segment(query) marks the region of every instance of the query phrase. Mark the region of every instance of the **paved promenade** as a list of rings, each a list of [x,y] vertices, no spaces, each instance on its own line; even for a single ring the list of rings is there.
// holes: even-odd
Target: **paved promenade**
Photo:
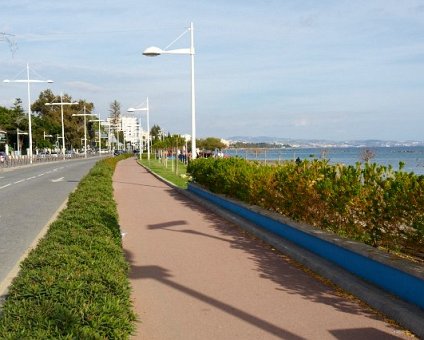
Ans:
[[[404,333],[392,327],[368,309],[349,299],[338,296],[334,290],[295,266],[282,255],[248,235],[235,226],[203,208],[160,181],[136,163],[134,158],[119,162],[114,175],[114,187],[123,239],[123,246],[131,266],[130,276],[134,306],[139,318],[135,339],[161,340],[256,339],[390,339],[406,338]]]

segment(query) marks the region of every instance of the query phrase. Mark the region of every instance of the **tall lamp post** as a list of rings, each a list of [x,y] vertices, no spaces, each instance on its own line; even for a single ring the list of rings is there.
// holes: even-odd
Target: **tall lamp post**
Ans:
[[[111,123],[107,121],[102,121],[103,125],[107,125],[108,127],[108,138],[107,136],[108,142],[108,152],[111,153],[111,137],[110,139],[111,131]]]
[[[149,113],[149,99],[147,96],[146,103],[146,107],[144,108],[130,108],[126,111],[130,112],[141,111],[146,111],[147,113],[147,146],[148,160],[150,160],[150,132]],[[141,127],[141,123],[140,121],[140,125]]]
[[[99,115],[99,119],[95,120],[89,120],[89,122],[98,122],[98,128],[99,144],[99,154],[101,154],[101,122],[103,122],[100,118],[100,113]]]
[[[87,116],[91,116],[91,113],[86,113],[86,108],[84,104],[84,113],[71,114],[73,115],[71,116],[83,116],[84,118],[84,157],[87,158],[87,133],[86,118]]]
[[[2,82],[9,83],[13,82],[20,83],[27,83],[28,103],[28,110],[29,128],[28,126],[29,134],[29,143],[30,163],[32,164],[33,151],[32,146],[32,132],[31,117],[32,113],[31,111],[30,90],[30,84],[33,83],[53,83],[53,81],[51,80],[32,80],[30,79],[29,70],[29,64],[27,64],[27,79],[23,80],[5,80]]]
[[[79,104],[78,102],[74,102],[66,103],[68,102],[63,102],[63,94],[61,91],[60,99],[61,99],[60,103],[45,103],[46,106],[50,106],[59,105],[61,106],[61,117],[62,139],[62,151],[63,159],[65,159],[65,144],[64,125],[64,117],[63,106],[66,105],[75,105]]]
[[[192,21],[189,29],[191,37],[190,42],[191,40],[190,48],[168,50],[155,47],[150,47],[143,51],[143,55],[151,57],[155,57],[164,54],[170,54],[191,55],[191,95],[192,117],[192,134],[191,138],[192,154],[192,159],[195,159],[197,157],[196,146],[196,135],[195,112],[195,95],[194,60],[195,51],[194,46],[194,28]]]

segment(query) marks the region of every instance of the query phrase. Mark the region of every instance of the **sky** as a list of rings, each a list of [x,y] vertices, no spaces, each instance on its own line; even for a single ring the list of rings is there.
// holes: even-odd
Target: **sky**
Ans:
[[[96,112],[104,119],[109,115],[110,104],[117,99],[124,114],[129,107],[143,107],[148,96],[150,104],[150,125],[156,124],[169,133],[191,134],[191,63],[189,55],[162,55],[153,59],[143,56],[142,51],[151,45],[165,48],[194,22],[196,110],[196,133],[198,138],[244,136],[263,136],[300,139],[325,139],[338,141],[364,139],[399,140],[424,140],[424,0],[183,0],[113,0],[75,0],[71,1],[41,0],[0,0],[0,32],[9,33],[17,48],[13,53],[7,41],[0,35],[0,79],[26,79],[26,63],[30,65],[30,79],[52,79],[54,84],[31,84],[31,101],[35,101],[42,89],[50,88],[58,95],[62,90],[76,100],[83,99],[94,103]],[[0,105],[10,107],[18,96],[27,108],[26,84],[0,82]],[[190,33],[184,35],[169,48],[189,48]]]

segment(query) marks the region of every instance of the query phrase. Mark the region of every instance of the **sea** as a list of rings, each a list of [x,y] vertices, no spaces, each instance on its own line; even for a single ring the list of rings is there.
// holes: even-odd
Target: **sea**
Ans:
[[[250,160],[255,160],[263,162],[276,162],[280,161],[302,159],[300,160],[328,159],[331,164],[337,164],[354,165],[358,162],[364,162],[364,154],[365,150],[370,150],[372,158],[368,161],[386,166],[391,165],[395,171],[399,169],[399,162],[406,163],[401,171],[412,172],[418,175],[424,175],[424,146],[413,146],[409,147],[403,146],[401,147],[342,147],[320,148],[267,148],[255,149],[251,148],[227,149],[223,150],[224,156],[236,156]]]

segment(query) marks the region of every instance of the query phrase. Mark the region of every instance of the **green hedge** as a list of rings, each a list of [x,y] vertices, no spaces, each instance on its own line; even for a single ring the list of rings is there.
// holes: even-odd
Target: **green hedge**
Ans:
[[[122,247],[116,207],[113,197],[112,176],[117,162],[123,156],[100,161],[81,182],[75,192],[70,195],[67,207],[51,225],[46,235],[21,265],[21,271],[10,287],[9,294],[3,307],[0,322],[0,339],[126,339],[133,332],[135,319],[130,300],[130,288],[128,278],[128,264],[125,259]]]
[[[266,165],[237,158],[221,159],[196,159],[189,164],[188,170],[194,181],[204,186],[213,192],[222,194],[274,211],[298,221],[302,221],[322,229],[337,233],[342,236],[372,245],[422,258],[424,254],[424,176],[419,176],[376,164],[356,164],[356,166],[330,165],[327,161],[313,160],[300,163],[288,162],[278,165]]]

